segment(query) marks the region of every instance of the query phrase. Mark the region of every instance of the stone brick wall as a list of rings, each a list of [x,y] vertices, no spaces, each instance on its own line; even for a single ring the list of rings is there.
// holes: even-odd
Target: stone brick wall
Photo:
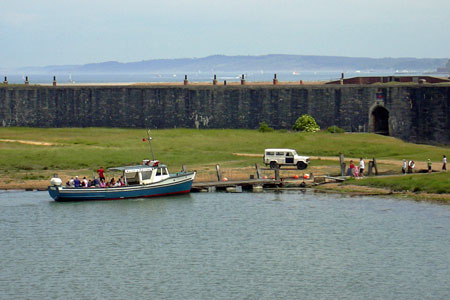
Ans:
[[[370,85],[325,85],[309,86],[305,85],[251,86],[208,86],[88,86],[58,87],[30,86],[0,86],[0,126],[52,127],[90,127],[159,128],[245,128],[256,129],[263,120],[270,126],[279,129],[290,129],[300,115],[306,113],[311,114],[322,128],[336,125],[348,131],[369,131],[374,117],[371,113],[376,106],[385,107],[389,113],[389,134],[412,142],[427,143],[450,144],[450,86],[414,85],[376,86]]]

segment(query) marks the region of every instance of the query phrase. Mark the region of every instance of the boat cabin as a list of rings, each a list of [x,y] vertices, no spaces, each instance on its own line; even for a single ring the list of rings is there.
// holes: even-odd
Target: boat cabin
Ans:
[[[144,160],[143,165],[129,166],[109,168],[109,170],[114,171],[121,171],[125,180],[125,185],[140,185],[153,183],[169,178],[170,176],[167,166],[159,163],[159,161],[150,161]]]

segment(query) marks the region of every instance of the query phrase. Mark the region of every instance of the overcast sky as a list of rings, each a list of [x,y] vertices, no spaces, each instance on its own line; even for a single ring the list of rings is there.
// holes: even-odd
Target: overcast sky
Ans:
[[[127,62],[163,58],[202,57],[216,54],[235,55],[292,54],[307,55],[328,55],[366,57],[417,57],[450,58],[450,0],[245,0],[65,0],[0,0],[0,67],[38,66],[68,64],[80,64],[109,61]]]

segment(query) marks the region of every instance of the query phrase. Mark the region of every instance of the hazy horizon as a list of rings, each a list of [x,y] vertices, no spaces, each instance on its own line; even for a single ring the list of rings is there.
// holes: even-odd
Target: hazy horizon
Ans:
[[[15,68],[28,66],[77,65],[113,61],[125,63],[145,60],[205,57],[218,54],[230,56],[239,55],[264,55],[273,53],[307,55],[382,58],[386,57],[445,58],[449,57],[450,39],[444,29],[450,28],[450,0],[417,1],[383,0],[372,2],[357,0],[345,0],[338,2],[331,0],[314,1],[296,0],[267,1],[263,0],[230,0],[226,2],[199,0],[187,2],[180,0],[154,1],[134,0],[125,1],[111,0],[89,1],[85,0],[41,1],[24,0],[19,2],[6,0],[0,2],[0,68]]]

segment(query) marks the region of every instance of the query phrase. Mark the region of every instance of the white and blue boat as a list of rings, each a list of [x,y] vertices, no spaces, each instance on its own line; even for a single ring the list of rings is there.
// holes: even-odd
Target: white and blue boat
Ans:
[[[196,172],[180,172],[170,175],[167,166],[159,163],[159,161],[153,161],[144,160],[142,165],[127,166],[111,168],[108,170],[122,172],[125,183],[125,186],[109,187],[72,187],[62,186],[62,180],[56,177],[51,179],[51,184],[48,188],[50,196],[56,201],[75,201],[98,200],[111,200],[152,197],[189,193],[196,174]]]

